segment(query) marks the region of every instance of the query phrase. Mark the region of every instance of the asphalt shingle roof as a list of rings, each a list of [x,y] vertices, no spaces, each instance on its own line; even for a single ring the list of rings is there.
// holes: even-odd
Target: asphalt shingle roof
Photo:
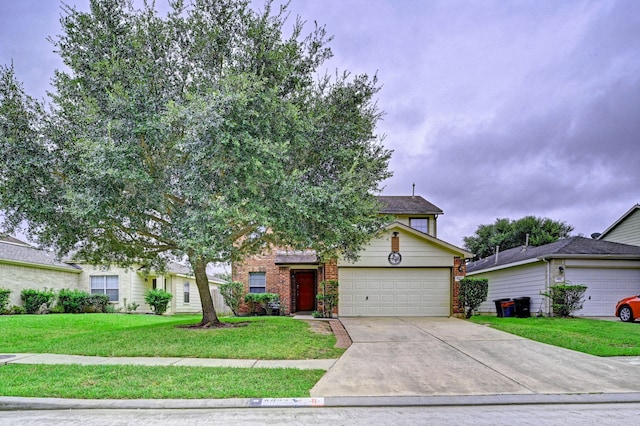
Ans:
[[[580,237],[572,237],[537,247],[523,246],[498,252],[497,260],[496,259],[496,254],[467,264],[467,271],[468,273],[538,258],[554,256],[565,256],[569,257],[578,255],[583,256],[609,256],[613,257],[620,256],[624,257],[629,256],[636,256],[640,259],[640,246],[636,246]]]
[[[81,268],[76,265],[63,262],[55,257],[55,253],[35,248],[23,243],[17,243],[9,239],[0,239],[0,259],[19,262],[31,263],[31,264],[68,269],[74,271],[81,270]]]
[[[442,210],[420,196],[377,196],[378,200],[382,203],[384,207],[380,213],[387,214],[443,214]]]

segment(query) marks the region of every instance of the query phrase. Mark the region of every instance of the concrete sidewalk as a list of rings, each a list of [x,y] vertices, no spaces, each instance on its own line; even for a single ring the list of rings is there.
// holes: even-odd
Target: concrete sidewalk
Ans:
[[[336,359],[276,360],[227,359],[183,358],[137,357],[107,357],[51,354],[24,354],[0,354],[0,365],[11,364],[67,364],[90,365],[127,365],[160,366],[207,367],[267,368],[319,369],[326,370],[332,367]]]

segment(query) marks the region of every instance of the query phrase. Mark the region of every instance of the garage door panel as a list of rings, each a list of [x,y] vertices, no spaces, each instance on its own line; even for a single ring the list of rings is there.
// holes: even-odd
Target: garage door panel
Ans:
[[[418,268],[414,269],[384,268],[340,268],[339,272],[340,288],[340,302],[339,311],[341,316],[448,316],[450,312],[450,281],[451,273],[449,268]]]
[[[576,284],[582,284],[587,286],[583,308],[575,313],[575,315],[582,316],[610,316],[614,315],[615,304],[619,300],[625,297],[640,293],[640,270],[636,269],[588,268],[567,268],[565,272],[567,281]]]

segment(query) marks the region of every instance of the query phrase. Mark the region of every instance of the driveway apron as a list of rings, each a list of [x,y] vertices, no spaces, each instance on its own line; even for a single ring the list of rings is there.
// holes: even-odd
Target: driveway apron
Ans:
[[[410,317],[369,317],[340,318],[353,342],[351,346],[316,385],[311,391],[311,396],[398,396],[532,394],[640,392],[640,366],[610,359],[597,357],[528,340],[481,325],[454,318]]]

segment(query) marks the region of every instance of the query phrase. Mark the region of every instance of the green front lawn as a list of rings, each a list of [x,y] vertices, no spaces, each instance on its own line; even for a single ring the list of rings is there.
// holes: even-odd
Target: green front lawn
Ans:
[[[106,314],[56,314],[52,315],[34,315],[0,316],[0,353],[48,353],[82,355],[135,357],[139,356],[241,359],[307,359],[339,357],[345,350],[334,348],[336,340],[333,334],[314,333],[306,322],[286,317],[224,318],[225,323],[247,323],[239,327],[200,330],[180,327],[197,323],[201,316],[110,315]],[[52,365],[29,365],[9,364],[0,367],[0,395],[7,396],[106,399],[160,399],[294,397],[308,397],[310,390],[325,372],[321,370],[177,367]]]
[[[179,327],[197,323],[202,316],[171,316],[104,314],[53,314],[49,315],[28,315],[0,316],[0,353],[51,353],[95,356],[134,357],[177,357],[243,359],[303,359],[338,358],[345,350],[334,348],[336,336],[314,333],[306,322],[285,317],[224,318],[223,321],[232,323],[245,322],[247,326],[211,329],[191,329]]]
[[[470,320],[475,323],[487,325],[503,331],[536,341],[593,355],[606,357],[611,356],[640,356],[640,323],[628,323],[578,318],[500,318],[492,316],[473,316]]]
[[[0,367],[0,395],[5,396],[75,398],[80,399],[207,399],[230,398],[299,397],[309,397],[309,391],[325,372],[320,370],[269,369],[177,367],[112,366],[50,365],[22,365],[10,364]]]

